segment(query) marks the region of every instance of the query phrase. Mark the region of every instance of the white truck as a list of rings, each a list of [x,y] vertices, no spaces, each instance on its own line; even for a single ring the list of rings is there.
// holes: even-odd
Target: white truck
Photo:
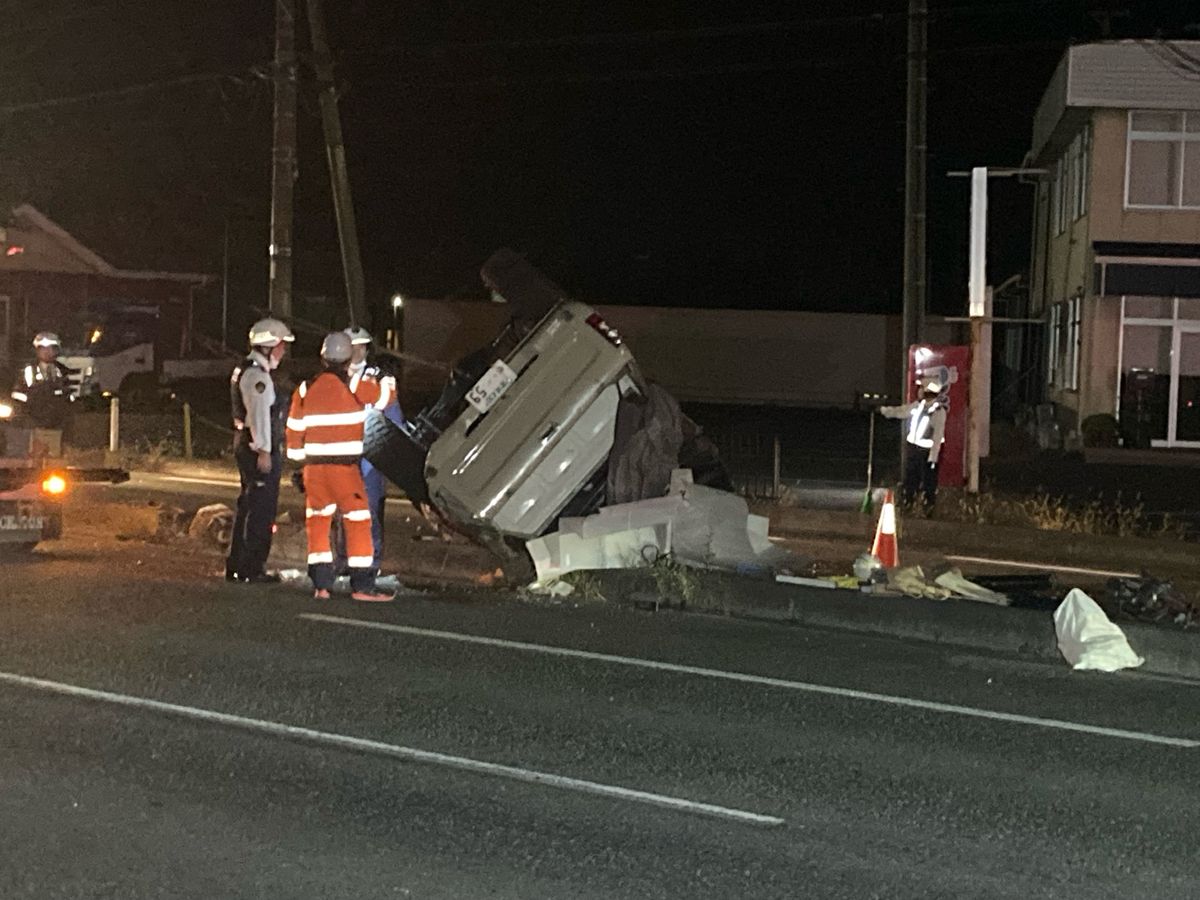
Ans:
[[[176,348],[180,341],[162,339],[159,309],[153,306],[115,305],[99,311],[94,310],[85,319],[76,340],[68,339],[59,360],[71,370],[72,393],[77,399],[98,396],[120,396],[123,402],[137,404],[150,402],[157,396],[180,382],[227,379],[231,364],[230,357],[181,358]]]

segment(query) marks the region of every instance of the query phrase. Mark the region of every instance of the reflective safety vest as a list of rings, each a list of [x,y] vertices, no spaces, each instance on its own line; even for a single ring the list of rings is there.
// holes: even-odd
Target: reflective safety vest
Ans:
[[[945,409],[938,400],[931,401],[920,400],[910,413],[907,439],[908,443],[926,449],[932,449],[934,431],[933,420],[934,414],[940,409]],[[943,434],[942,443],[946,440]]]
[[[26,365],[19,373],[11,395],[12,399],[23,405],[36,427],[49,428],[61,428],[67,413],[68,405],[71,400],[69,373],[68,368],[56,360],[44,365],[39,362]]]
[[[378,403],[384,392],[383,383],[365,375],[345,380],[335,371],[325,371],[309,381],[301,383],[293,395],[286,427],[287,459],[308,464],[328,463],[358,464],[362,456],[364,428],[369,408]]]

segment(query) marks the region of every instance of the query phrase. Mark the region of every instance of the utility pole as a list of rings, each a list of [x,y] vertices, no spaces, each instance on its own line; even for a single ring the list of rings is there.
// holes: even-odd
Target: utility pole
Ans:
[[[979,493],[980,456],[986,455],[987,438],[990,416],[991,384],[991,291],[987,282],[987,212],[989,171],[986,167],[974,167],[971,176],[971,204],[970,211],[968,307],[970,320],[971,369],[970,373],[967,448],[967,492]]]
[[[271,240],[269,249],[270,265],[269,307],[272,315],[286,319],[292,317],[292,244],[294,209],[294,188],[297,166],[297,69],[295,40],[296,28],[296,0],[275,0],[276,15],[272,173]]]
[[[907,397],[907,348],[921,340],[927,295],[926,252],[926,169],[927,33],[928,11],[927,0],[909,0],[908,20],[905,215],[902,367],[904,371],[901,398]]]
[[[344,142],[338,106],[338,100],[333,67],[320,0],[307,0],[309,27],[317,79],[321,86],[320,106],[346,288],[351,326],[370,327],[370,318],[365,296],[365,283],[350,186],[346,164]]]

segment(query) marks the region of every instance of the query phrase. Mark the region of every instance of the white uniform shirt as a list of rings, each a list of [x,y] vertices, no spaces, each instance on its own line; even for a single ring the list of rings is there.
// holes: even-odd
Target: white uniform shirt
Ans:
[[[241,394],[246,410],[245,427],[249,430],[251,439],[249,445],[252,450],[269,452],[273,449],[272,438],[272,418],[271,409],[276,399],[275,387],[269,373],[269,359],[255,350],[250,356],[259,366],[247,367],[242,373],[239,384]]]

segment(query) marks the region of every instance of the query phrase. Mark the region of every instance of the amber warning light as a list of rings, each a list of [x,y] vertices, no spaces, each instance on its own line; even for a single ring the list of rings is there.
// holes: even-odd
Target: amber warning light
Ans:
[[[59,496],[65,493],[67,486],[67,481],[63,475],[56,473],[52,473],[43,479],[41,487],[43,492],[52,496]]]

